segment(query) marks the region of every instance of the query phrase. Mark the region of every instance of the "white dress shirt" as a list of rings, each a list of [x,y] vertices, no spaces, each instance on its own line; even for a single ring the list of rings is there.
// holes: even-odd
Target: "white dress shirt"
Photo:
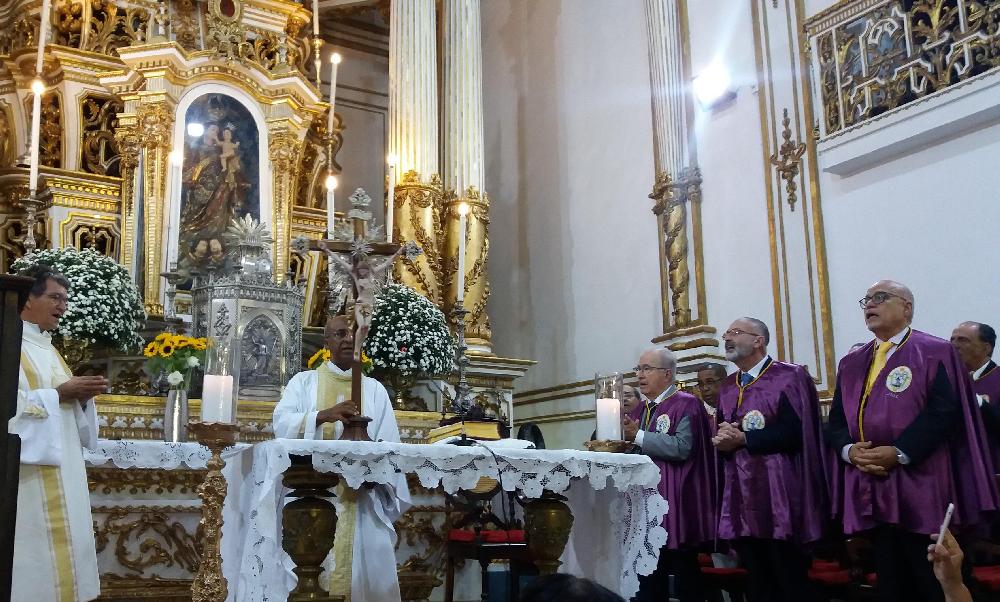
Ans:
[[[662,401],[677,391],[676,384],[671,384],[668,388],[653,400],[654,409]],[[634,439],[634,443],[641,448],[645,431],[639,429]]]

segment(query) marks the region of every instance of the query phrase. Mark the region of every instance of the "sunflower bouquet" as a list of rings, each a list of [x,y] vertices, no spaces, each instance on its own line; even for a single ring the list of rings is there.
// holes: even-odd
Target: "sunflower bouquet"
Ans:
[[[311,356],[307,362],[307,368],[312,369],[317,365],[331,360],[332,354],[329,349],[321,348]],[[361,360],[362,373],[366,375],[370,374],[373,368],[373,363],[370,357],[362,351]]]
[[[171,389],[185,390],[189,387],[192,372],[204,364],[207,342],[206,338],[198,338],[164,332],[144,347],[144,354],[147,359],[144,367],[151,376],[166,373],[168,383]]]

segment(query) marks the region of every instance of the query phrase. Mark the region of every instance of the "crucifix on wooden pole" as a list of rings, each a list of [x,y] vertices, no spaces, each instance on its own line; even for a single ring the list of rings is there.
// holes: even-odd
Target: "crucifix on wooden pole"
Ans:
[[[319,250],[325,254],[332,269],[348,277],[352,286],[354,302],[354,322],[353,326],[355,346],[352,367],[352,400],[357,405],[360,415],[351,419],[345,427],[342,439],[353,440],[370,440],[366,430],[371,418],[364,416],[361,354],[371,321],[375,295],[381,287],[395,259],[401,254],[411,257],[422,252],[412,241],[399,245],[380,240],[380,231],[369,232],[368,223],[372,213],[367,209],[371,198],[359,188],[351,197],[352,207],[347,216],[351,221],[351,233],[342,237],[335,236],[333,240],[321,240],[308,245],[310,250]]]

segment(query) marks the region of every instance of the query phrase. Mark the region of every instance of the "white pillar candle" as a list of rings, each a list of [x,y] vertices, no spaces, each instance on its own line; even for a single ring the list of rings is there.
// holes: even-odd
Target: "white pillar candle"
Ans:
[[[388,165],[388,183],[387,202],[385,219],[386,229],[386,239],[388,243],[392,243],[394,238],[393,233],[395,181],[396,157],[394,154],[390,154],[387,159]]]
[[[335,189],[338,183],[337,178],[331,174],[327,176],[325,184],[326,188],[327,210],[326,220],[327,226],[327,237],[332,240],[334,236],[335,220]]]
[[[333,52],[330,58],[331,65],[330,76],[330,90],[329,97],[330,111],[328,117],[327,131],[332,136],[334,131],[335,117],[335,102],[337,81],[338,67],[342,59],[339,53]]]
[[[596,400],[596,440],[622,440],[621,412],[621,403],[618,399],[610,398],[600,398]]]
[[[201,421],[205,423],[234,423],[233,396],[233,375],[204,375],[201,409]]]
[[[456,299],[458,304],[462,304],[464,300],[465,286],[465,262],[467,231],[467,215],[469,208],[468,203],[461,203],[458,208],[459,218],[458,260],[457,275],[457,288]]]
[[[514,425],[514,405],[512,396],[508,398],[509,412],[508,410],[509,426],[511,433],[511,437],[514,438],[514,431],[513,433]]]
[[[313,13],[312,17],[313,25],[313,33],[315,37],[319,37],[319,13],[318,0],[313,0],[312,6],[313,8]]]
[[[44,84],[39,80],[35,80],[32,84],[33,97],[31,130],[30,145],[30,159],[29,192],[30,196],[36,195],[39,173],[40,123],[41,99],[45,89]]]
[[[51,0],[43,0],[40,16],[40,22],[39,35],[36,58],[36,67],[35,72],[40,76],[43,72],[43,60],[44,50],[46,43],[46,38],[49,26],[51,7]]]

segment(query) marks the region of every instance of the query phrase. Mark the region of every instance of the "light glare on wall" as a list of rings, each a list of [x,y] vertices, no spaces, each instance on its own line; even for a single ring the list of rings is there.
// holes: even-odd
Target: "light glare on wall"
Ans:
[[[193,122],[187,124],[187,132],[188,136],[195,137],[201,137],[204,133],[204,125],[201,123]]]
[[[731,79],[727,69],[721,63],[711,63],[700,74],[693,79],[692,84],[693,91],[696,99],[703,109],[710,109],[725,101],[735,97],[735,92],[731,90]]]

